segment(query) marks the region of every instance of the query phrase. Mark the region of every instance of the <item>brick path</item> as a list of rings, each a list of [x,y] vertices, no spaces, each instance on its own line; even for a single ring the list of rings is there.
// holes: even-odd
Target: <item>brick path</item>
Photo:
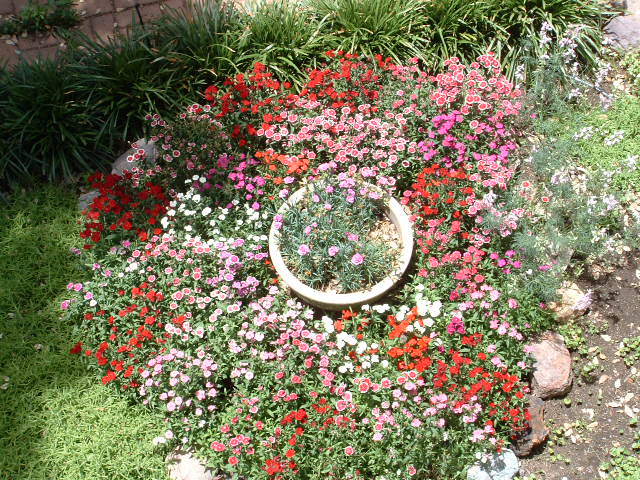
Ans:
[[[76,0],[76,6],[81,14],[82,22],[77,28],[94,39],[98,38],[103,39],[118,33],[123,33],[137,15],[135,7],[137,3],[144,24],[159,17],[166,8],[181,8],[186,4],[186,0]],[[40,57],[52,57],[60,47],[60,40],[50,35],[41,35],[6,36],[0,37],[0,64],[5,63],[10,67],[23,58],[30,61]],[[10,15],[16,15],[29,0],[0,0],[0,17],[5,18]],[[38,2],[46,3],[46,0],[38,0]]]

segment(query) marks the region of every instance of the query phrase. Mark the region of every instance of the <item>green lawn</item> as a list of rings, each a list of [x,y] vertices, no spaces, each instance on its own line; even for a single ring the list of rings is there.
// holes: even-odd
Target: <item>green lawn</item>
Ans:
[[[7,388],[0,390],[0,478],[13,480],[164,479],[163,455],[153,452],[152,439],[163,430],[158,418],[141,407],[129,407],[116,393],[102,386],[93,374],[85,370],[79,359],[69,354],[69,349],[75,342],[71,326],[62,319],[59,301],[69,280],[80,280],[81,273],[69,248],[78,246],[78,214],[76,205],[77,197],[72,188],[49,186],[16,195],[9,205],[4,205],[0,214],[0,361],[0,384],[8,383]]]

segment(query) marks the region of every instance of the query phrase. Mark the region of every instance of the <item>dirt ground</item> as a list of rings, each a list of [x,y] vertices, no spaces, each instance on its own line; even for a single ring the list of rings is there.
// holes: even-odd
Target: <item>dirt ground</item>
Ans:
[[[621,266],[609,275],[596,279],[592,272],[585,272],[577,282],[584,291],[593,290],[593,303],[589,311],[575,322],[565,340],[572,349],[574,380],[573,388],[564,398],[547,400],[545,404],[545,422],[551,433],[547,442],[539,447],[530,457],[521,459],[520,478],[547,480],[591,480],[606,478],[606,474],[598,468],[611,459],[609,453],[612,448],[624,447],[630,450],[639,432],[640,401],[640,351],[636,355],[634,364],[628,367],[618,351],[623,339],[640,336],[640,254],[636,253],[620,260]],[[634,470],[623,480],[640,480],[640,468]]]

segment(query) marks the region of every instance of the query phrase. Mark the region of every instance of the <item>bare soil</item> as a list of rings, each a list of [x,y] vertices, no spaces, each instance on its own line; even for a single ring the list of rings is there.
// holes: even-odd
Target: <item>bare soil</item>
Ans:
[[[537,480],[591,480],[606,478],[605,473],[599,470],[601,464],[610,460],[609,451],[615,447],[625,447],[630,450],[638,431],[638,423],[632,426],[632,418],[640,418],[640,361],[628,368],[618,352],[623,338],[640,336],[640,255],[636,253],[620,260],[621,265],[613,273],[597,279],[588,273],[581,276],[578,283],[584,290],[592,289],[594,302],[587,314],[577,320],[576,324],[583,329],[585,343],[572,353],[573,370],[575,375],[573,388],[566,397],[545,401],[545,422],[551,433],[548,441],[537,449],[529,458],[521,459],[520,479],[531,476]],[[640,480],[640,472],[630,474],[639,476],[628,480]]]

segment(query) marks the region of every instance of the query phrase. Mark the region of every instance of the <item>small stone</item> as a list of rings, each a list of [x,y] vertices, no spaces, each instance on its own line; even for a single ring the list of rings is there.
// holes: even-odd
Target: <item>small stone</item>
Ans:
[[[591,291],[585,293],[581,288],[574,283],[570,282],[564,282],[562,287],[556,292],[559,298],[558,302],[551,302],[549,305],[550,309],[556,313],[558,322],[565,323],[584,314],[591,304]]]
[[[91,204],[95,198],[99,196],[99,192],[97,190],[93,190],[79,196],[78,203],[78,207],[80,211],[87,209]]]
[[[196,457],[194,457],[192,452],[176,449],[166,458],[169,477],[173,480],[214,480],[212,472],[207,469]]]
[[[530,455],[535,448],[547,439],[549,432],[544,423],[544,401],[538,397],[532,396],[529,400],[528,410],[530,414],[529,427],[525,435],[517,440],[513,448],[514,452],[518,457],[522,457]]]
[[[495,453],[484,463],[480,462],[473,465],[467,472],[467,480],[511,480],[519,471],[519,462],[514,452],[508,449],[499,454]]]
[[[545,332],[542,337],[542,340],[531,345],[532,349],[531,354],[535,361],[533,377],[534,375],[533,387],[535,395],[543,399],[551,398],[561,396],[567,393],[571,388],[573,376],[572,375],[570,354],[564,343],[562,336],[554,332]]]

